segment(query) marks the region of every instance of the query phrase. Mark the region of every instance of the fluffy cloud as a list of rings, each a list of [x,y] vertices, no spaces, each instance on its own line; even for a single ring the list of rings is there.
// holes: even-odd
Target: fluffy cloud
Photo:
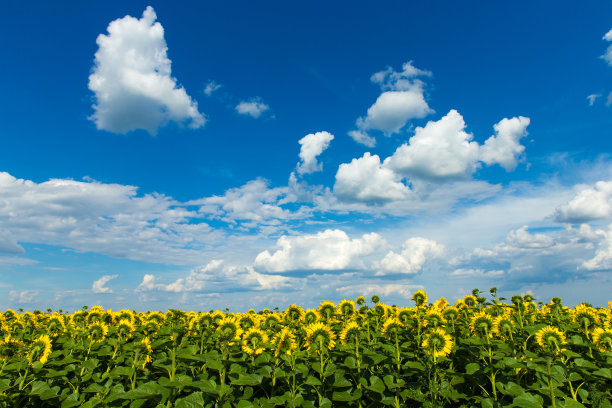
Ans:
[[[206,85],[204,91],[205,95],[210,96],[216,91],[220,89],[222,86],[222,84],[220,84],[213,80],[210,80]]]
[[[507,171],[511,171],[515,169],[517,164],[517,159],[524,151],[525,147],[520,144],[520,139],[527,135],[526,129],[530,122],[529,118],[520,116],[509,119],[505,118],[494,125],[495,135],[486,140],[480,149],[480,160],[489,165],[498,164]]]
[[[307,135],[298,141],[301,146],[299,156],[301,160],[297,167],[297,171],[300,175],[312,173],[322,170],[322,164],[317,162],[317,158],[324,150],[328,148],[329,144],[334,138],[334,136],[328,132],[324,131]]]
[[[108,35],[100,34],[96,41],[99,47],[95,55],[93,72],[89,77],[89,89],[95,93],[96,102],[93,106],[95,111],[91,118],[96,124],[97,128],[118,133],[124,133],[141,128],[155,135],[157,130],[171,121],[179,123],[188,123],[191,128],[198,128],[204,125],[206,119],[198,110],[197,103],[188,95],[183,87],[179,87],[175,78],[171,76],[171,62],[167,55],[167,47],[164,37],[164,30],[160,23],[155,21],[157,17],[152,7],[147,7],[141,19],[128,16],[112,21],[107,28]]]
[[[34,290],[26,290],[18,292],[12,289],[9,293],[9,301],[13,302],[25,304],[29,304],[37,302],[40,291]]]
[[[135,291],[139,292],[156,290],[168,292],[223,292],[241,290],[274,290],[290,287],[301,280],[277,275],[262,274],[255,271],[251,267],[225,266],[222,260],[213,260],[206,265],[192,270],[185,278],[181,278],[169,284],[155,283],[160,280],[153,275],[148,274],[144,276],[143,280]]]
[[[605,54],[601,56],[608,64],[608,65],[612,66],[612,45],[610,45],[607,49]],[[603,39],[609,42],[612,41],[612,30],[610,30],[604,35]]]
[[[381,131],[387,136],[400,132],[409,120],[417,118],[422,118],[433,112],[429,107],[423,95],[423,82],[416,77],[423,76],[430,76],[431,73],[414,67],[410,61],[403,65],[403,71],[397,73],[389,67],[383,71],[373,74],[371,78],[372,82],[379,84],[383,92],[368,110],[366,116],[357,119],[356,124],[358,129],[348,133],[355,141],[371,147],[375,145],[375,139],[367,132],[373,130]]]
[[[438,121],[429,121],[425,127],[416,127],[414,136],[410,138],[409,142],[402,145],[395,151],[393,155],[385,160],[384,164],[403,176],[420,178],[431,181],[440,181],[470,177],[480,166],[480,160],[488,165],[499,164],[508,171],[512,170],[516,167],[517,159],[524,151],[524,146],[520,145],[519,140],[526,135],[526,128],[529,124],[529,118],[522,117],[507,119],[503,119],[494,126],[496,134],[485,141],[484,145],[480,146],[476,141],[472,141],[473,135],[465,131],[466,124],[461,114],[455,110],[452,110]]]
[[[360,238],[350,239],[344,231],[336,229],[329,229],[315,234],[308,234],[300,236],[281,236],[276,245],[281,248],[277,250],[272,254],[266,250],[257,255],[254,264],[255,269],[266,272],[275,273],[302,270],[342,270],[350,268],[355,268],[359,269],[364,267],[362,257],[369,255],[385,244],[382,237],[375,233],[365,234]]]
[[[532,234],[527,230],[529,226],[525,225],[518,229],[510,231],[506,237],[505,242],[509,247],[520,249],[539,249],[552,247],[554,243],[554,239],[548,235],[540,233]]]
[[[568,202],[557,209],[555,213],[556,221],[576,224],[594,220],[607,218],[612,215],[612,181],[599,181],[591,188],[585,188],[580,191]]]
[[[0,229],[0,254],[22,254],[26,252],[17,242],[13,235],[8,231]]]
[[[588,270],[599,270],[612,269],[612,224],[610,224],[607,230],[592,230],[589,226],[585,229],[581,228],[581,232],[587,237],[599,242],[596,252],[594,257],[582,263],[582,267]]]
[[[242,101],[234,108],[239,114],[244,115],[250,116],[254,118],[259,118],[263,113],[269,109],[269,106],[264,103],[258,99],[254,99],[247,101]]]
[[[93,282],[92,287],[92,292],[95,293],[112,293],[112,290],[110,288],[103,286],[112,279],[116,279],[119,275],[115,274],[116,275],[105,275]]]
[[[411,193],[410,188],[401,182],[401,177],[388,167],[381,165],[379,157],[366,152],[362,158],[354,159],[349,163],[345,163],[340,165],[335,177],[334,193],[343,201],[356,201],[376,203],[381,203],[386,201],[403,200],[409,197]]]
[[[429,259],[439,258],[443,256],[445,251],[444,246],[439,244],[435,241],[420,237],[414,237],[407,240],[403,245],[403,249],[401,253],[390,251],[381,261],[376,263],[378,270],[376,275],[382,275],[394,273],[407,274],[414,274],[418,273]]]

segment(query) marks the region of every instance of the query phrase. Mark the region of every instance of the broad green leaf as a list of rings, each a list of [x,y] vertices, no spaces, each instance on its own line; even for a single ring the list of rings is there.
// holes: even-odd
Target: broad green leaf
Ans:
[[[341,371],[337,371],[334,375],[334,382],[332,386],[338,388],[344,387],[348,387],[353,386],[351,382],[345,378],[344,374],[345,373]]]
[[[583,368],[594,369],[592,370],[597,370],[598,368],[596,365],[589,361],[582,358],[578,358],[574,360],[573,359],[574,364],[579,367]]]
[[[68,408],[81,405],[81,403],[79,400],[79,394],[77,393],[73,393],[68,396],[61,404],[61,408]]]
[[[469,375],[473,374],[479,370],[480,369],[480,365],[477,363],[470,363],[465,366],[466,374],[470,374]]]
[[[612,371],[608,368],[601,368],[591,373],[594,375],[605,378],[609,380],[612,380]]]
[[[558,405],[563,408],[586,408],[583,404],[568,397],[566,397],[562,403],[561,401]]]
[[[195,392],[184,398],[180,398],[176,400],[174,407],[177,408],[199,408],[203,407],[205,402],[202,392]]]
[[[313,376],[308,376],[305,381],[304,383],[308,385],[314,386],[318,386],[322,384],[321,381]]]
[[[237,378],[233,377],[230,377],[231,385],[248,385],[252,386],[261,384],[263,378],[264,377],[258,374],[239,374]]]
[[[538,395],[526,393],[523,394],[518,396],[514,398],[513,402],[514,406],[525,408],[543,408],[543,399]]]
[[[381,394],[385,391],[385,387],[384,383],[380,378],[376,376],[372,376],[371,378],[370,376],[370,384],[367,388],[373,391]]]
[[[333,392],[332,396],[332,400],[335,401],[353,401],[358,399],[361,398],[362,394],[360,390],[356,390],[352,393],[349,391]]]

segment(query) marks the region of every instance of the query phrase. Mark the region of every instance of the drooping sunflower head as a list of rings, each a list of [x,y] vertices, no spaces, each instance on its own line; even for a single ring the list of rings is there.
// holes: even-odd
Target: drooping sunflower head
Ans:
[[[433,308],[434,308],[440,311],[444,310],[449,304],[449,302],[443,297],[433,303]]]
[[[37,361],[43,364],[47,361],[49,356],[51,353],[52,345],[50,337],[47,335],[41,335],[36,339],[28,346],[28,350],[26,355],[30,364],[32,364]]]
[[[612,331],[610,328],[604,329],[600,328],[596,328],[593,332],[593,342],[598,349],[602,352],[607,351],[612,351]]]
[[[401,333],[402,329],[402,323],[398,319],[394,317],[389,317],[391,318],[386,319],[383,325],[381,332],[385,337],[397,336]]]
[[[9,322],[13,320],[18,318],[18,314],[12,309],[7,309],[3,314],[7,322]]]
[[[243,334],[242,339],[242,348],[244,352],[250,355],[258,355],[262,353],[265,349],[268,338],[267,334],[261,330],[255,327],[251,327]]]
[[[197,319],[199,327],[202,329],[205,329],[210,327],[213,325],[214,321],[212,314],[204,312],[199,315]]]
[[[297,322],[301,321],[304,317],[305,312],[304,311],[301,307],[294,303],[290,305],[289,305],[285,311],[285,319],[289,321]]]
[[[330,301],[323,301],[321,303],[317,309],[318,312],[321,317],[326,320],[331,320],[336,314],[336,306],[334,302]]]
[[[134,312],[130,310],[123,309],[116,313],[116,319],[117,321],[126,320],[130,322],[130,323],[134,323]]]
[[[74,312],[71,316],[71,320],[74,325],[78,326],[82,326],[85,322],[86,317],[88,313],[84,310],[79,310]]]
[[[427,304],[428,298],[428,297],[425,291],[421,290],[418,290],[413,294],[412,299],[415,303],[417,307],[423,306]]]
[[[135,330],[135,328],[131,321],[126,319],[122,319],[117,323],[116,328],[116,333],[119,338],[124,341],[130,338]]]
[[[321,322],[317,322],[306,326],[306,347],[312,350],[319,352],[326,350],[329,350],[335,347],[335,343],[336,335],[330,327]]]
[[[381,302],[375,304],[372,310],[373,310],[374,314],[380,317],[384,317],[387,315],[388,307],[388,306]]]
[[[86,324],[90,325],[95,322],[103,320],[102,319],[102,311],[97,309],[90,309],[85,319]]]
[[[165,317],[161,312],[154,311],[156,312],[150,312],[147,316],[147,320],[155,322],[159,326],[160,326],[164,323]]]
[[[564,349],[561,347],[566,343],[566,339],[564,333],[557,328],[548,326],[539,330],[536,334],[536,340],[539,346],[546,351],[555,354],[560,354]]]
[[[413,318],[415,314],[415,310],[411,308],[404,307],[397,309],[396,315],[397,319],[401,322],[401,324],[405,326],[409,325]]]
[[[358,296],[356,299],[356,304],[360,306],[364,305],[365,303],[365,297],[363,296]]]
[[[12,358],[13,356],[20,355],[22,350],[25,344],[21,341],[13,338],[8,334],[4,339],[0,341],[0,359],[4,360]]]
[[[278,357],[282,354],[291,355],[297,348],[297,344],[295,340],[295,337],[287,327],[284,327],[273,339],[273,343],[275,350],[275,357]]]
[[[218,325],[221,321],[222,320],[226,317],[225,313],[219,310],[215,310],[217,311],[212,312],[213,321]]]
[[[499,337],[506,339],[508,339],[511,337],[515,327],[511,315],[507,314],[503,314],[496,317],[494,321],[494,334]]]
[[[597,314],[593,308],[585,305],[578,305],[572,312],[572,318],[575,322],[579,324],[581,329],[589,331],[592,330],[599,325],[599,318]]]
[[[266,315],[263,321],[263,324],[266,328],[274,330],[280,323],[280,319],[278,315],[270,313],[271,314]]]
[[[103,341],[106,337],[108,333],[108,326],[100,320],[89,325],[88,330],[88,336],[93,343],[99,343]]]
[[[234,316],[228,316],[219,321],[216,331],[218,339],[223,342],[230,342],[234,341],[239,340],[241,335],[242,331],[239,324]]]
[[[356,321],[349,321],[343,328],[340,334],[340,340],[343,345],[346,345],[353,342],[358,341],[361,328]]]
[[[6,324],[8,332],[13,335],[18,335],[23,333],[25,329],[25,325],[24,324],[21,320],[20,318],[12,320]]]
[[[63,333],[65,329],[64,321],[60,315],[54,313],[50,316],[48,321],[46,325],[47,329],[47,333],[52,337],[57,337]]]
[[[422,343],[422,347],[426,353],[437,358],[437,357],[446,356],[452,351],[453,344],[452,337],[442,328],[436,328],[428,333],[428,334]]]
[[[319,315],[317,311],[313,309],[307,309],[304,313],[304,321],[306,324],[310,324],[314,323],[319,319]]]
[[[489,315],[483,312],[478,312],[472,317],[470,325],[470,329],[473,334],[484,337],[486,336],[491,337],[493,333],[494,329],[494,323],[493,318]]]
[[[444,318],[441,312],[436,309],[431,309],[425,314],[424,321],[425,321],[427,326],[430,327],[436,328],[437,327],[442,326],[446,323]]]
[[[245,314],[239,314],[237,315],[238,319],[238,322],[242,330],[245,331],[251,328],[256,327],[258,322],[257,319],[256,315],[248,313],[243,313]]]
[[[463,300],[463,304],[464,304],[468,307],[475,307],[477,304],[477,300],[475,296],[471,294],[468,294],[464,296]]]
[[[338,308],[338,312],[342,315],[346,317],[351,316],[355,313],[356,309],[355,301],[344,299],[339,303]]]
[[[445,308],[442,312],[443,317],[448,321],[452,322],[456,320],[458,318],[459,314],[459,313],[458,309],[454,306],[450,306]]]

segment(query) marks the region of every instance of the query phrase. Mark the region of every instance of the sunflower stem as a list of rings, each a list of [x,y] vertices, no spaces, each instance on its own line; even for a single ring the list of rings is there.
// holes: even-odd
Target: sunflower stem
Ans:
[[[548,356],[547,361],[547,365],[548,379],[550,395],[552,402],[552,408],[556,408],[556,402],[552,381],[551,370],[552,358]]]

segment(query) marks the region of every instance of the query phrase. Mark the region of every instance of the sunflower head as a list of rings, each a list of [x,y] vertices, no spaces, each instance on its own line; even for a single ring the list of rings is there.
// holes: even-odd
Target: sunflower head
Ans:
[[[238,322],[242,330],[247,330],[249,329],[257,326],[257,320],[256,315],[250,313],[246,313],[244,314],[239,314],[238,317]]]
[[[267,328],[269,329],[273,329],[277,327],[280,323],[280,319],[278,315],[270,313],[266,315],[263,321],[263,325]]]
[[[427,304],[428,298],[428,297],[425,291],[421,290],[418,290],[413,294],[412,299],[415,303],[417,307],[423,306]]]
[[[443,317],[448,321],[453,321],[457,319],[459,315],[459,310],[454,306],[450,306],[445,308],[442,312]]]
[[[231,316],[228,316],[219,321],[216,331],[218,339],[223,342],[230,342],[234,341],[239,340],[241,335],[242,331],[235,317]]]
[[[557,328],[548,326],[539,330],[536,334],[536,340],[539,346],[546,351],[555,354],[560,354],[564,349],[561,347],[566,343],[566,339],[564,333]]]
[[[3,315],[7,322],[18,318],[18,314],[12,309],[7,309],[3,314]]]
[[[446,323],[444,318],[441,312],[434,308],[434,309],[429,310],[425,315],[424,319],[428,327],[432,327],[435,328],[439,326],[443,326]]]
[[[444,310],[449,304],[449,302],[443,297],[433,303],[433,308],[434,308],[440,311]]]
[[[364,305],[365,303],[365,297],[363,296],[358,296],[356,299],[356,304],[360,306]]]
[[[199,327],[202,329],[208,328],[212,326],[214,322],[213,316],[209,313],[201,313],[198,317],[197,319]]]
[[[340,340],[343,345],[347,345],[350,342],[358,341],[361,328],[356,321],[350,321],[345,325],[340,334]]]
[[[319,318],[319,316],[316,310],[312,309],[307,309],[304,313],[304,322],[307,324],[311,324],[316,322]]]
[[[306,326],[306,347],[320,353],[325,350],[329,350],[335,347],[335,343],[336,335],[330,327],[321,322],[317,322]]]
[[[463,300],[463,304],[471,308],[471,307],[475,307],[477,304],[477,299],[474,295],[470,294],[468,294],[464,296]]]
[[[151,342],[148,336],[146,336],[136,343],[135,348],[135,352],[137,352],[139,356],[144,356],[142,360],[138,359],[140,363],[138,365],[143,371],[148,363],[152,362],[152,356],[153,350],[151,346]]]
[[[356,303],[351,300],[344,299],[339,303],[338,308],[338,312],[345,317],[350,316],[354,314],[356,310],[356,305],[354,304]]]
[[[124,341],[130,338],[135,330],[135,328],[131,321],[126,319],[122,319],[117,323],[116,328],[116,333],[119,338]]]
[[[336,313],[336,305],[331,301],[324,301],[318,306],[317,311],[322,318],[328,321],[335,317]]]
[[[120,321],[123,320],[127,320],[131,323],[134,323],[134,312],[130,310],[123,309],[116,313],[116,320]]]
[[[423,350],[428,354],[435,357],[447,356],[451,351],[453,346],[453,342],[451,337],[444,329],[440,328],[436,328],[428,333],[422,344]]]
[[[46,325],[48,334],[52,337],[57,337],[62,334],[65,329],[65,325],[64,321],[60,316],[56,314],[52,314],[49,319]]]
[[[384,317],[386,315],[387,311],[387,307],[384,303],[378,302],[380,303],[375,304],[372,310],[374,314],[380,317]]]
[[[28,346],[28,350],[26,355],[30,364],[32,364],[37,361],[43,364],[47,361],[49,356],[51,353],[52,345],[50,337],[47,335],[41,335],[36,339]]]
[[[295,340],[295,337],[287,327],[284,327],[273,339],[273,343],[275,350],[275,357],[278,357],[282,354],[291,355],[297,348],[297,344]]]
[[[266,333],[259,329],[255,327],[251,327],[243,334],[242,339],[242,348],[244,352],[250,355],[259,355],[265,350],[265,346],[268,341],[268,337]]]
[[[3,340],[0,340],[0,359],[5,360],[17,355],[20,355],[22,350],[25,344],[19,340],[11,338],[8,334]]]
[[[599,325],[600,320],[597,314],[593,308],[582,304],[577,306],[571,313],[573,321],[579,324],[581,329],[584,330],[590,331]]]
[[[394,317],[390,317],[384,322],[381,333],[386,337],[396,336],[400,334],[402,329],[402,324],[398,319]]]
[[[411,308],[404,307],[397,309],[396,315],[397,319],[401,322],[402,325],[407,326],[409,325],[411,321],[415,314],[415,310]]]
[[[470,325],[470,329],[473,334],[484,337],[486,336],[491,337],[493,333],[494,329],[494,323],[493,318],[489,315],[483,312],[478,312],[472,317]]]
[[[494,334],[499,337],[506,339],[510,338],[514,330],[514,323],[511,317],[511,315],[507,314],[503,314],[496,317],[494,321]]]
[[[304,317],[305,312],[302,308],[294,303],[294,304],[289,305],[285,311],[285,319],[289,321],[297,322],[302,320]]]
[[[89,325],[88,330],[88,336],[93,343],[99,343],[103,341],[106,337],[108,333],[108,326],[100,320]]]
[[[607,351],[612,351],[612,331],[609,327],[608,329],[596,328],[593,332],[593,342],[598,349],[602,352]]]

